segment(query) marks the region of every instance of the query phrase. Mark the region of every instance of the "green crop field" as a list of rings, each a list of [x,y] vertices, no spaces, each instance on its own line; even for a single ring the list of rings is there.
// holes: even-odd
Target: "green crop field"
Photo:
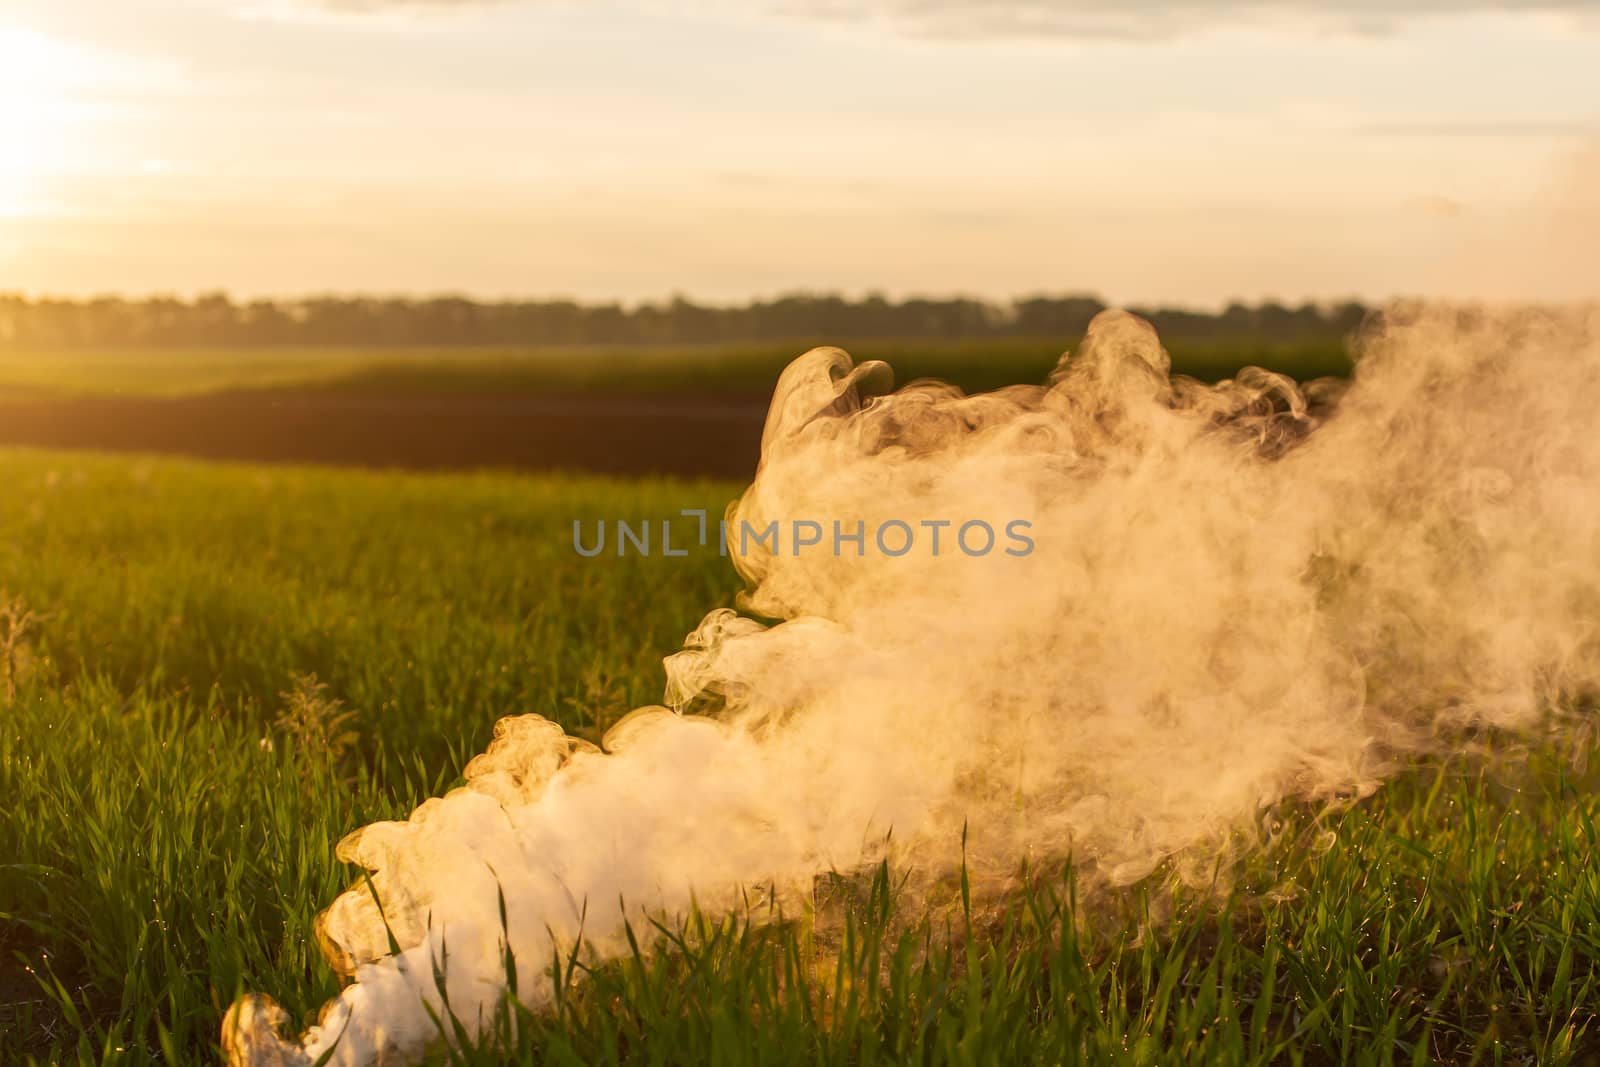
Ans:
[[[356,876],[332,854],[340,836],[448,788],[503,714],[536,711],[591,739],[631,707],[660,700],[660,662],[711,607],[731,604],[740,583],[716,553],[584,560],[570,547],[573,518],[643,518],[726,503],[738,486],[497,475],[424,476],[237,466],[12,450],[0,457],[0,1062],[215,1063],[221,1013],[243,990],[269,992],[304,1021],[338,986],[312,940],[313,916]],[[1537,751],[1416,768],[1352,808],[1280,812],[1288,828],[1248,860],[1221,896],[1144,887],[1085,896],[1068,873],[1040,871],[1006,900],[902,899],[895,871],[845,872],[820,880],[807,913],[772,923],[700,915],[669,926],[667,948],[590,970],[563,960],[556,1009],[454,1058],[483,1063],[753,1063],[1600,1062],[1600,885],[1594,777],[1571,752]]]
[[[189,395],[230,390],[299,388],[379,391],[474,390],[720,391],[768,394],[779,372],[810,344],[800,341],[788,344],[768,342],[734,345],[500,349],[496,348],[247,348],[235,350],[191,349],[0,349],[0,388],[53,394],[113,393],[155,396]],[[832,340],[859,358],[888,360],[901,382],[925,376],[951,381],[971,391],[1042,380],[1074,338],[935,341]],[[1287,344],[1245,339],[1241,341],[1173,344],[1174,371],[1209,380],[1229,376],[1246,364],[1260,365],[1302,379],[1349,372],[1349,355],[1341,344],[1322,342]]]

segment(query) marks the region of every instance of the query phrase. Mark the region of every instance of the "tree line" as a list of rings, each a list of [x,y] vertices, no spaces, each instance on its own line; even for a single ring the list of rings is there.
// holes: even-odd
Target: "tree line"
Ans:
[[[839,295],[799,293],[734,305],[699,304],[683,297],[635,305],[549,300],[480,301],[452,295],[426,298],[322,295],[296,299],[235,301],[222,292],[186,300],[174,297],[59,299],[0,294],[0,345],[38,347],[63,346],[472,345],[608,345],[947,338],[1026,337],[1070,338],[1080,336],[1090,319],[1107,305],[1086,295],[1032,296],[1002,304],[967,298],[891,300],[877,294],[854,300]],[[1234,304],[1217,313],[1165,308],[1131,309],[1151,320],[1164,337],[1191,341],[1253,339],[1296,342],[1343,339],[1359,328],[1367,309],[1356,303],[1291,307],[1269,302],[1254,306]]]

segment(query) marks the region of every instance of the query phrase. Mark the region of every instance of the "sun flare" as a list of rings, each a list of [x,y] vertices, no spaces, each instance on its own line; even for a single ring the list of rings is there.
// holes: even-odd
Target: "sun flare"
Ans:
[[[0,27],[0,216],[27,215],[37,207],[47,175],[65,165],[65,122],[70,106],[66,93],[71,87],[92,79],[93,61],[77,50],[63,45],[44,35],[31,30]]]

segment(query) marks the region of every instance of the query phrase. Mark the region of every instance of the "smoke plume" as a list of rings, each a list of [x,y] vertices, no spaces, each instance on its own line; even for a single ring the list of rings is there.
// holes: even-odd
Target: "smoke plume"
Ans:
[[[228,1015],[223,1038],[236,1064],[407,1061],[438,1039],[438,962],[451,1011],[473,1032],[503,1000],[507,949],[515,958],[519,996],[536,1006],[551,993],[546,963],[581,931],[593,958],[623,951],[620,924],[630,915],[733,906],[743,886],[803,893],[817,873],[888,859],[937,876],[965,861],[999,880],[1023,861],[1072,860],[1084,880],[1109,887],[1152,876],[1199,882],[1253,844],[1274,804],[1365,795],[1405,761],[1453,750],[1464,738],[1557,729],[1600,680],[1600,434],[1600,317],[1596,313],[1393,308],[1362,337],[1354,379],[1303,384],[1257,369],[1215,386],[1176,377],[1153,329],[1130,314],[1105,312],[1044,385],[974,396],[928,381],[887,392],[888,369],[826,348],[804,354],[780,378],[767,423],[759,474],[729,515],[728,532],[811,519],[827,532],[817,548],[762,544],[729,552],[751,585],[741,613],[714,611],[667,662],[669,706],[635,711],[594,748],[534,714],[505,719],[459,790],[420,806],[407,822],[372,825],[341,842],[339,854],[372,874],[326,910],[319,929],[331,963],[352,981],[304,1036],[284,1034],[287,1016],[266,998],[243,998]],[[956,535],[970,521],[1001,531],[1022,519],[1031,551],[968,554]],[[917,534],[904,555],[885,553],[871,533],[899,520]],[[833,523],[869,534],[835,552]]]

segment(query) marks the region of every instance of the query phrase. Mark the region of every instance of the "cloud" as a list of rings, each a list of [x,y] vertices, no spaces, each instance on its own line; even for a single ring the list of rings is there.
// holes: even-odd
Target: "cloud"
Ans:
[[[1358,127],[1359,132],[1369,135],[1434,138],[1590,138],[1600,135],[1600,121],[1442,121],[1422,120],[1418,121],[1388,121],[1368,123]]]
[[[865,0],[777,0],[775,10],[784,14],[843,23],[872,23],[910,34],[933,38],[1074,38],[1140,40],[1168,39],[1213,29],[1298,24],[1362,34],[1388,34],[1404,22],[1424,17],[1492,13],[1574,17],[1588,20],[1600,15],[1600,0],[1132,0]]]
[[[400,28],[416,26],[426,17],[514,6],[519,0],[234,0],[230,9],[234,17],[249,21],[309,24],[315,25],[374,24]],[[542,3],[552,3],[556,0],[538,0]]]
[[[873,26],[898,34],[936,40],[1081,39],[1137,42],[1166,40],[1218,29],[1287,26],[1364,35],[1383,35],[1419,18],[1498,13],[1561,18],[1600,27],[1600,0],[620,0],[623,4],[654,11],[749,17],[753,13],[847,26]],[[242,7],[251,12],[319,11],[343,17],[378,17],[400,13],[412,15],[530,4],[591,4],[595,0],[244,0]]]

